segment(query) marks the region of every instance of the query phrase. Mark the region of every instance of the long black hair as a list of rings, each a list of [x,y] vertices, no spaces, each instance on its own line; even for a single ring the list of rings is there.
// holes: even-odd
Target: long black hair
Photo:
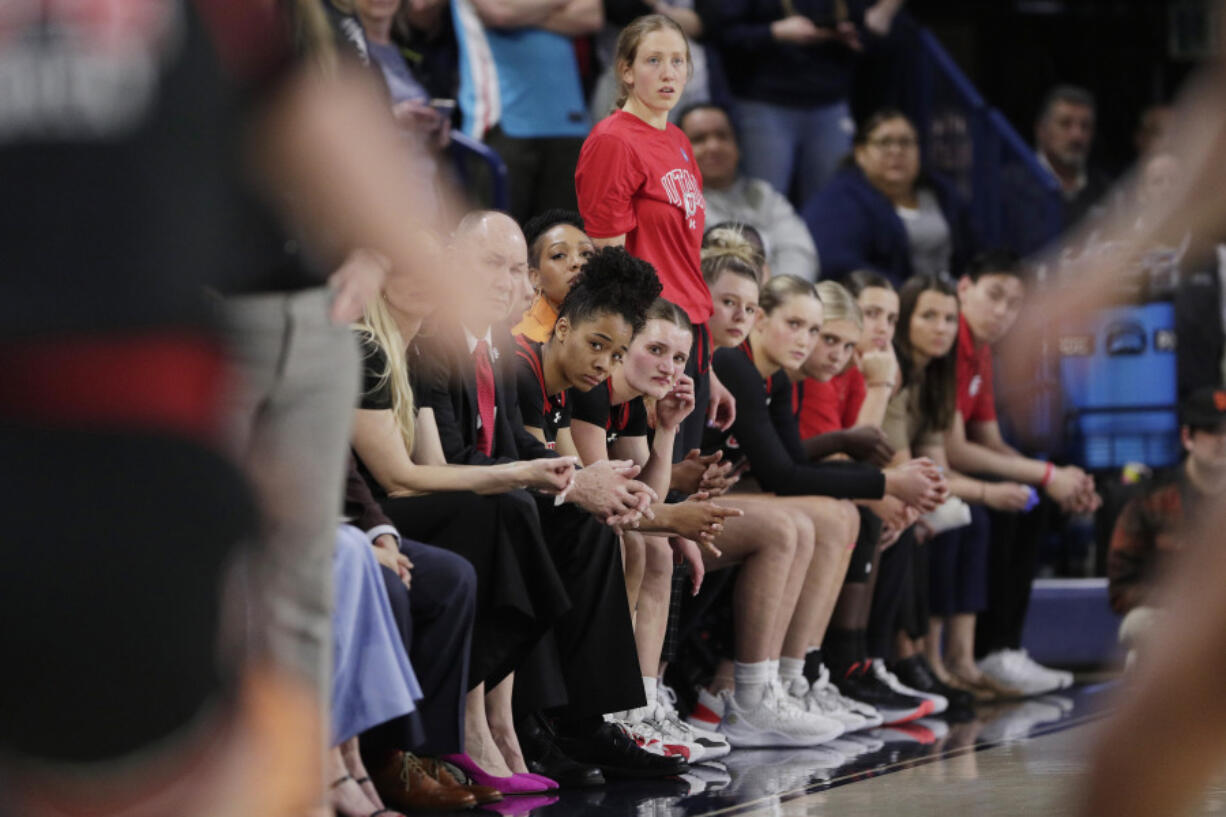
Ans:
[[[913,348],[910,337],[911,321],[921,295],[929,290],[953,297],[957,304],[957,292],[953,283],[943,276],[931,275],[917,275],[908,279],[899,291],[900,307],[898,325],[894,338],[895,349],[901,372],[903,385],[919,384],[918,402],[921,416],[920,434],[929,431],[945,431],[952,425],[955,406],[956,372],[956,353],[953,349],[943,357],[930,360],[923,372],[917,371],[913,359]]]
[[[632,256],[621,247],[606,247],[598,250],[588,261],[558,308],[558,319],[567,318],[572,326],[601,314],[615,314],[624,318],[636,334],[645,325],[647,312],[663,289],[652,264]]]

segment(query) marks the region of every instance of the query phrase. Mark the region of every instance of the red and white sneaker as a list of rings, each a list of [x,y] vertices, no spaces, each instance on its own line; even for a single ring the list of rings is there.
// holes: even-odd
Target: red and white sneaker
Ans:
[[[731,747],[725,737],[716,731],[697,726],[682,720],[676,706],[676,696],[673,690],[661,682],[658,686],[656,719],[665,738],[675,738],[694,747],[696,753],[690,757],[691,762],[706,762],[723,758],[731,752]]]
[[[722,696],[710,692],[703,687],[699,687],[696,705],[686,720],[693,727],[698,728],[711,732],[718,730],[725,711],[725,704]]]
[[[640,748],[657,755],[669,757],[679,757],[688,762],[694,753],[694,748],[665,735],[649,717],[653,708],[648,708],[645,716],[632,720],[613,720]]]

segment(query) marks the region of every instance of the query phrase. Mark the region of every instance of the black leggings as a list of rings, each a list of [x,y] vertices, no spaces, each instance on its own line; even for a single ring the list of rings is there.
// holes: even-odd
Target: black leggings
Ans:
[[[876,585],[873,596],[867,634],[869,657],[888,658],[892,657],[895,636],[900,626],[900,616],[905,603],[913,601],[914,563],[916,545],[913,532],[909,529],[901,535],[896,543],[881,554]]]

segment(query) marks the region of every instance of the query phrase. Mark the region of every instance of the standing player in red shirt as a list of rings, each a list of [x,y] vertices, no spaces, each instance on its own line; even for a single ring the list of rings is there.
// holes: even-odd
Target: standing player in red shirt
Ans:
[[[1020,311],[1025,294],[1018,258],[1010,252],[992,251],[978,256],[957,285],[961,311],[957,351],[956,412],[953,427],[945,442],[950,465],[960,472],[1035,485],[1065,510],[1090,511],[1099,504],[1091,478],[1074,466],[1057,467],[1051,463],[1025,457],[1004,440],[997,419],[991,347],[1010,330]],[[1033,514],[1018,516],[1015,511],[1003,509],[990,511],[988,610],[981,614],[975,637],[980,670],[1002,685],[1027,694],[1040,694],[1072,684],[1071,673],[1053,671],[1036,663],[1019,647],[1042,531],[1032,523],[1041,520]]]
[[[700,447],[704,418],[714,420],[725,431],[736,417],[733,398],[708,368],[712,351],[708,326],[713,304],[700,269],[700,246],[706,219],[701,177],[690,142],[681,130],[668,122],[668,115],[680,98],[693,69],[689,49],[683,30],[669,17],[654,14],[641,17],[626,27],[618,39],[616,61],[620,84],[617,110],[594,127],[583,147],[576,171],[576,186],[580,209],[589,234],[598,246],[623,245],[633,255],[653,264],[663,285],[663,297],[682,307],[693,322],[695,338],[686,372],[695,382],[696,408],[680,429],[675,455]]]

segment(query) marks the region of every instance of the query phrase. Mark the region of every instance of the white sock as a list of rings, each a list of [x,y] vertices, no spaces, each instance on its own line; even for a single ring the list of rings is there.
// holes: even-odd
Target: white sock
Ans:
[[[657,678],[644,676],[642,677],[646,699],[646,706],[648,711],[652,710],[656,707],[658,683]]]
[[[805,662],[804,658],[793,658],[784,656],[779,659],[779,669],[778,674],[780,678],[784,683],[785,687],[793,680],[803,678],[803,673]]]
[[[770,661],[764,661],[749,663],[738,662],[734,662],[734,672],[735,688],[734,695],[737,705],[743,708],[754,708],[762,701],[767,685],[772,677],[774,671]]]

